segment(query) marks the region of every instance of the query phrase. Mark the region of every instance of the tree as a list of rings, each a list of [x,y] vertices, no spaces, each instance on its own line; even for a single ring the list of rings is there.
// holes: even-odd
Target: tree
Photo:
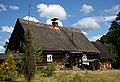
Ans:
[[[117,54],[116,49],[114,45],[106,43],[102,44],[106,47],[111,54],[112,56],[112,58],[113,68],[115,65]]]
[[[0,80],[7,81],[15,80],[16,79],[18,74],[17,70],[16,63],[13,59],[13,55],[10,53],[9,52],[8,59],[6,61],[2,62],[2,64],[0,66]]]
[[[70,63],[70,55],[66,53],[64,59],[64,64],[66,68],[69,68],[70,66],[69,67]]]
[[[35,53],[34,57],[35,55],[35,61],[36,63],[41,61],[41,57],[42,51],[40,49],[36,49]]]
[[[108,50],[110,50],[110,52],[114,52],[111,54],[114,54],[113,58],[114,57],[116,58],[114,58],[116,62],[114,66],[116,67],[114,68],[120,68],[120,63],[119,65],[120,61],[120,11],[117,15],[116,19],[115,20],[110,23],[112,23],[108,33],[106,35],[102,36],[100,40],[99,40],[102,44],[106,44],[109,45],[109,48]],[[107,48],[108,48],[108,47],[104,46]],[[116,51],[113,51],[114,50]]]
[[[33,77],[34,77],[35,73],[35,49],[34,45],[32,41],[32,31],[31,30],[27,30],[24,35],[23,42],[24,58],[23,56],[24,68],[24,75],[28,82],[30,82]]]
[[[53,63],[48,63],[46,68],[45,68],[42,70],[41,71],[43,74],[43,76],[53,76],[55,73],[55,69],[56,63],[52,62]]]

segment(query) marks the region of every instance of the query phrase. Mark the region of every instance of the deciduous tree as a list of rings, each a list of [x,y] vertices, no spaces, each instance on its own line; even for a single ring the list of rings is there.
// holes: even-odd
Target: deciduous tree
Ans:
[[[116,67],[114,68],[120,68],[120,63],[119,65],[120,61],[120,11],[117,15],[116,19],[115,20],[110,23],[112,23],[108,33],[106,35],[102,36],[100,40],[99,41],[103,44],[108,45],[104,47],[108,48],[108,50],[110,50],[110,53],[111,51],[114,56],[112,57],[117,57],[112,59],[115,59],[116,62],[114,66]],[[109,44],[109,48],[108,46]]]

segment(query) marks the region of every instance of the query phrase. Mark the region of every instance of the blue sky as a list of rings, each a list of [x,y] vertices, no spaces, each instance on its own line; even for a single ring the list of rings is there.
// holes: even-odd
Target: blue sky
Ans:
[[[40,22],[46,23],[49,24],[51,23],[50,19],[54,17],[58,17],[59,19],[59,21],[58,21],[61,26],[78,28],[79,29],[87,36],[89,40],[94,41],[97,39],[98,39],[103,35],[107,33],[111,23],[110,22],[115,18],[117,13],[120,12],[120,0],[0,0],[0,20],[1,18],[0,25],[0,54],[2,51],[3,53],[5,49],[3,48],[5,41],[8,41],[13,30],[15,25],[16,21],[17,18],[21,18],[28,19],[29,4],[31,4],[30,9],[30,17],[29,17],[31,21]]]

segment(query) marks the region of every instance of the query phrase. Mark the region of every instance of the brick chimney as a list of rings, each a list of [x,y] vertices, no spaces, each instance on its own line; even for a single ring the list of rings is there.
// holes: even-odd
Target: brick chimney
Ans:
[[[52,23],[53,27],[58,27],[58,22],[53,21]]]
[[[60,28],[58,26],[58,22],[55,20],[58,20],[58,18],[55,18],[51,19],[54,30],[55,29],[58,31],[60,31]]]
[[[51,19],[53,27],[58,27],[58,22],[55,20],[58,20],[58,18],[55,18]]]

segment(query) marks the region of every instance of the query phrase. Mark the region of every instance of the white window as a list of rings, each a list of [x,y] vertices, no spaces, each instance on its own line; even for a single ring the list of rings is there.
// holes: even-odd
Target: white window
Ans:
[[[87,55],[85,54],[84,53],[82,58],[84,62],[85,61],[87,60]]]
[[[53,61],[53,57],[52,59],[53,55],[49,54],[47,56],[47,62],[52,62]]]

